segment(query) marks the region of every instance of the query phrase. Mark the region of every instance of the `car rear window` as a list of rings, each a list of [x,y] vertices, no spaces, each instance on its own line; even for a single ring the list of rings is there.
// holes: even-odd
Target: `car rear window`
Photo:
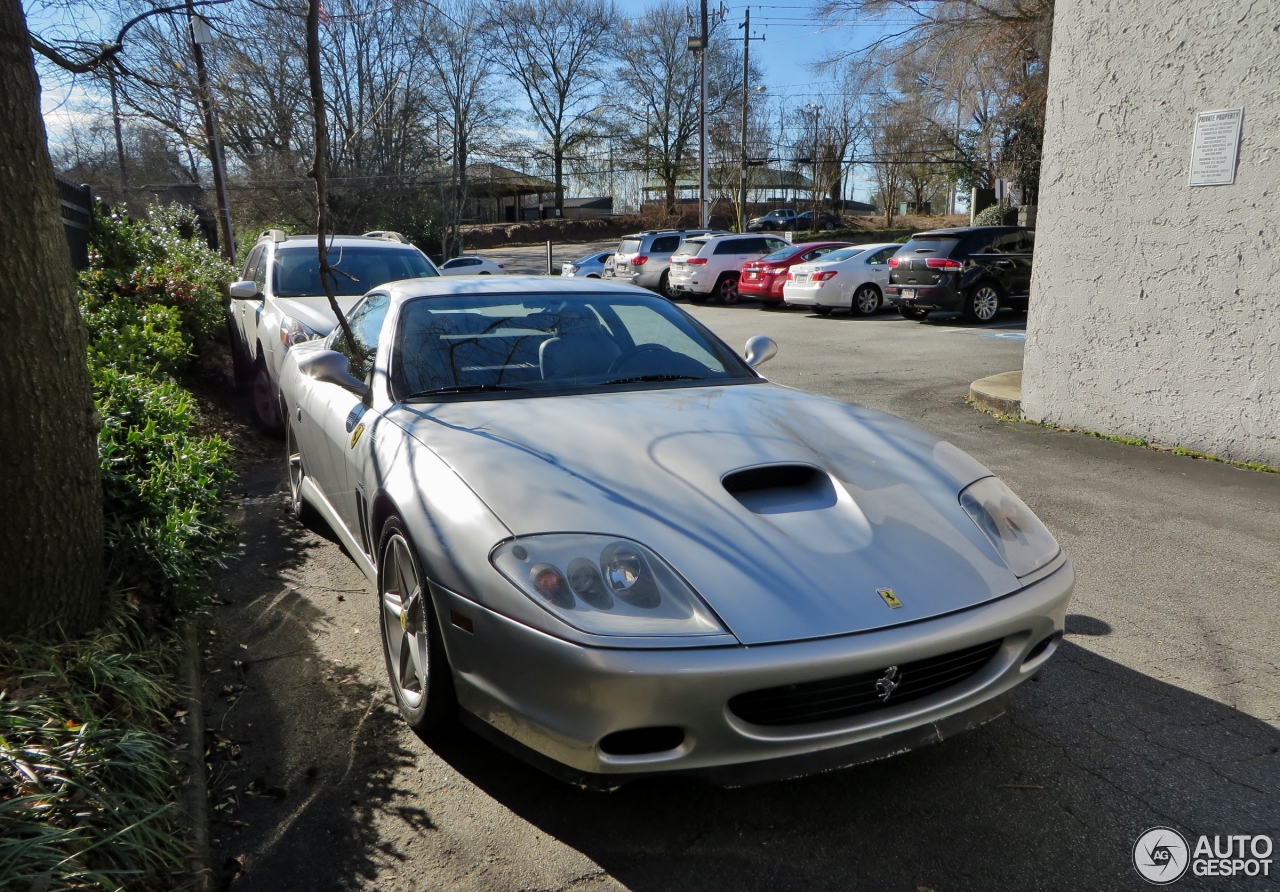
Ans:
[[[686,239],[679,247],[678,253],[688,255],[696,255],[706,243],[704,239]]]
[[[789,247],[775,251],[765,256],[762,260],[765,261],[775,262],[788,259],[796,253],[797,249],[789,246]]]
[[[620,244],[617,253],[622,254],[631,254],[638,253],[641,248],[641,240],[637,239],[623,239]]]
[[[905,244],[899,253],[904,256],[910,254],[931,254],[937,256],[948,256],[959,242],[959,238],[955,236],[945,237],[914,237]]]

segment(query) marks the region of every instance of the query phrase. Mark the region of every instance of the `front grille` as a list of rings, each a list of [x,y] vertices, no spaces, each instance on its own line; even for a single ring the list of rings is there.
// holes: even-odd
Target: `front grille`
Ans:
[[[998,640],[897,666],[896,686],[886,699],[881,697],[884,686],[877,688],[877,682],[886,677],[888,669],[758,690],[737,695],[728,701],[729,710],[744,721],[761,726],[782,726],[842,719],[923,698],[970,678],[985,666],[1000,648],[1002,641]]]

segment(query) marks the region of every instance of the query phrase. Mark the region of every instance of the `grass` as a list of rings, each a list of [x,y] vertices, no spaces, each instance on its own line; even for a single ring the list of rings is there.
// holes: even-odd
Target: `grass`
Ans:
[[[1064,426],[1049,422],[1036,421],[986,408],[977,404],[966,395],[965,401],[977,410],[1003,421],[1040,427],[1059,432],[1080,434],[1094,438],[1148,449],[1158,452],[1229,465],[1240,469],[1266,473],[1280,474],[1280,468],[1263,463],[1232,460],[1180,446],[1168,446],[1151,442],[1143,438],[1108,434],[1076,427]]]
[[[96,633],[85,639],[52,643],[9,641],[0,646],[0,889],[68,889],[138,890],[169,889],[187,851],[180,818],[172,801],[181,776],[169,737],[174,690],[171,684],[176,638],[161,639],[143,632],[133,611],[122,601]]]

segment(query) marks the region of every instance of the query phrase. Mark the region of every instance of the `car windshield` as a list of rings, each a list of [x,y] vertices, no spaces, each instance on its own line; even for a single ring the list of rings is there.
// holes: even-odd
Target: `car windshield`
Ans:
[[[335,246],[328,250],[329,265],[336,270],[333,280],[334,291],[337,296],[361,296],[371,289],[390,281],[438,276],[437,272],[419,251],[410,249],[373,246]],[[274,293],[281,297],[319,296],[325,293],[320,280],[318,256],[315,245],[307,247],[282,248],[276,253],[272,272]]]
[[[572,262],[576,265],[580,266],[596,262],[602,262],[607,255],[604,255],[593,253],[580,258]]]
[[[393,391],[398,399],[544,395],[612,389],[746,383],[762,380],[732,350],[684,312],[663,299],[642,295],[588,294],[475,294],[411,299],[402,308],[390,364]]]

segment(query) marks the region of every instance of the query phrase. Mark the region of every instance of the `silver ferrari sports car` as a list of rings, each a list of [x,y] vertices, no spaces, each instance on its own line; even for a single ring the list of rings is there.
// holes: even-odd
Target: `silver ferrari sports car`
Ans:
[[[609,787],[641,775],[687,774],[726,784],[807,774],[891,755],[982,723],[1003,713],[1010,690],[1035,675],[1057,648],[1074,579],[1072,566],[1049,531],[1000,479],[950,443],[891,415],[769,383],[754,370],[777,350],[770,338],[752,337],[742,358],[680,307],[638,288],[595,281],[513,277],[407,280],[375,288],[349,314],[354,344],[341,332],[292,347],[281,379],[290,487],[295,511],[322,516],[374,586],[390,684],[405,720],[420,732],[457,719],[541,767],[587,786]]]

